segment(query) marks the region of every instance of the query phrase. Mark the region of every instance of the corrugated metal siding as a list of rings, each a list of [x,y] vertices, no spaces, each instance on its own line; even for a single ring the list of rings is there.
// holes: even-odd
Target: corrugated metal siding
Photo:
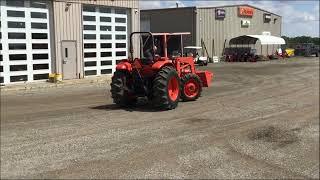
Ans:
[[[71,4],[68,11],[65,11],[65,2],[61,2],[53,1],[54,21],[55,40],[56,60],[56,73],[62,73],[62,65],[61,42],[64,41],[76,41],[77,47],[77,73],[81,73],[82,77],[82,68],[83,70],[82,63],[82,53],[83,55],[82,48],[82,8],[81,4],[75,3]]]
[[[150,28],[151,32],[190,32],[192,36],[187,36],[184,42],[185,42],[186,45],[192,45],[194,44],[196,39],[195,36],[195,19],[194,8],[178,8],[174,9],[168,9],[149,11],[141,11],[141,19],[150,19]]]
[[[272,14],[272,21],[269,23],[263,23],[263,14],[266,12],[256,9],[252,18],[243,18],[238,16],[238,7],[224,7],[226,12],[226,16],[224,20],[215,20],[215,8],[198,8],[197,11],[197,45],[201,45],[201,39],[203,39],[211,57],[214,53],[216,55],[221,56],[223,49],[225,39],[227,39],[227,44],[230,39],[241,35],[250,34],[262,34],[263,31],[270,31],[272,35],[279,36],[281,35],[281,17]],[[251,24],[249,28],[241,28],[241,19],[245,19],[250,20]],[[271,54],[279,46],[272,46],[272,45],[268,47],[269,52],[267,53]],[[255,47],[258,53],[262,52],[261,51],[261,45],[258,43]],[[263,47],[263,54],[266,54],[267,47]],[[278,18],[278,19],[275,25],[273,22],[274,17]],[[215,52],[213,52],[213,38],[214,40]]]
[[[130,24],[131,32],[128,32],[128,40],[130,37],[130,33],[132,32],[136,32],[140,31],[140,11],[137,9],[131,9],[131,20]],[[138,38],[136,36],[133,40],[134,53],[134,57],[139,57],[140,55],[140,43]],[[130,51],[129,52],[130,54]]]
[[[60,0],[53,1],[54,30],[55,48],[55,73],[62,73],[62,65],[61,42],[64,41],[76,41],[77,45],[77,73],[80,73],[80,77],[83,77],[83,52],[82,21],[82,4],[88,3],[89,4],[93,4],[109,6],[123,7],[127,8],[131,8],[128,19],[130,19],[129,26],[131,30],[129,33],[140,30],[140,23],[139,1],[131,0],[117,0],[113,1],[107,0],[108,1],[99,0],[95,1],[85,0],[78,1],[74,0],[68,0],[68,2],[72,2],[70,6],[68,11],[65,11],[66,1]],[[138,52],[138,46],[135,52]]]
[[[68,2],[78,3],[87,4],[101,5],[108,6],[118,7],[133,8],[139,8],[139,0],[57,0],[55,1]]]

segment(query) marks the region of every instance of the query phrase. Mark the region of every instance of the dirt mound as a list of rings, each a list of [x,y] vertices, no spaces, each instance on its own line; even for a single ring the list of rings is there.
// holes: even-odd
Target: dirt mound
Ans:
[[[248,134],[249,139],[254,140],[260,140],[273,143],[276,143],[277,146],[282,147],[293,143],[298,141],[299,139],[295,132],[295,130],[284,130],[278,127],[270,126],[266,127],[264,127],[255,129]]]

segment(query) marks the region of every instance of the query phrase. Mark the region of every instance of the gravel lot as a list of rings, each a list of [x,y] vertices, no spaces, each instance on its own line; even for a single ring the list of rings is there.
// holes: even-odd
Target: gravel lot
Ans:
[[[319,58],[293,58],[287,60],[252,63],[230,63],[210,64],[206,69],[212,70],[215,74],[213,86],[204,90],[202,97],[196,102],[180,103],[177,109],[163,112],[154,111],[150,106],[122,109],[112,104],[108,88],[94,85],[51,89],[40,89],[36,91],[21,91],[13,93],[1,94],[1,178],[197,178],[319,178]]]

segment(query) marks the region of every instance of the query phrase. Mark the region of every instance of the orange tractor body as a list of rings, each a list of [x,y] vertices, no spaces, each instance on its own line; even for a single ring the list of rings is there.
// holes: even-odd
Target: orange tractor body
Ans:
[[[206,71],[197,71],[194,62],[193,57],[183,57],[183,36],[191,33],[161,33],[139,32],[135,32],[130,35],[130,50],[131,58],[125,59],[118,63],[111,84],[111,94],[115,103],[121,105],[126,105],[134,103],[138,97],[147,97],[155,107],[166,110],[176,108],[180,99],[187,101],[195,100],[201,95],[202,87],[209,87],[213,77],[213,73]],[[179,50],[175,55],[170,52],[168,54],[168,40],[173,37],[180,38],[180,48],[174,47]],[[134,35],[139,35],[140,45],[141,49],[140,50],[141,57],[133,58],[133,45],[132,43]],[[159,49],[161,49],[160,55],[156,54]],[[159,47],[159,48],[155,45],[155,41]]]

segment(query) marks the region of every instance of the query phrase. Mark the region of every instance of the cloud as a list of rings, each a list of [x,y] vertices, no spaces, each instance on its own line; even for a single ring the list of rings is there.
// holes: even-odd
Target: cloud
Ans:
[[[178,2],[180,7],[189,6],[221,6],[226,5],[245,4],[249,4],[274,13],[282,16],[282,34],[288,36],[296,36],[305,35],[310,36],[319,37],[319,1],[294,1],[290,0],[270,1],[259,1],[255,0],[247,1],[242,0],[234,1],[236,0],[224,1],[206,1],[196,0],[190,1],[186,0],[186,1],[181,0],[177,1],[156,1],[140,0],[141,9],[154,9],[174,7],[176,6],[175,3]],[[303,6],[306,8],[301,8]]]

